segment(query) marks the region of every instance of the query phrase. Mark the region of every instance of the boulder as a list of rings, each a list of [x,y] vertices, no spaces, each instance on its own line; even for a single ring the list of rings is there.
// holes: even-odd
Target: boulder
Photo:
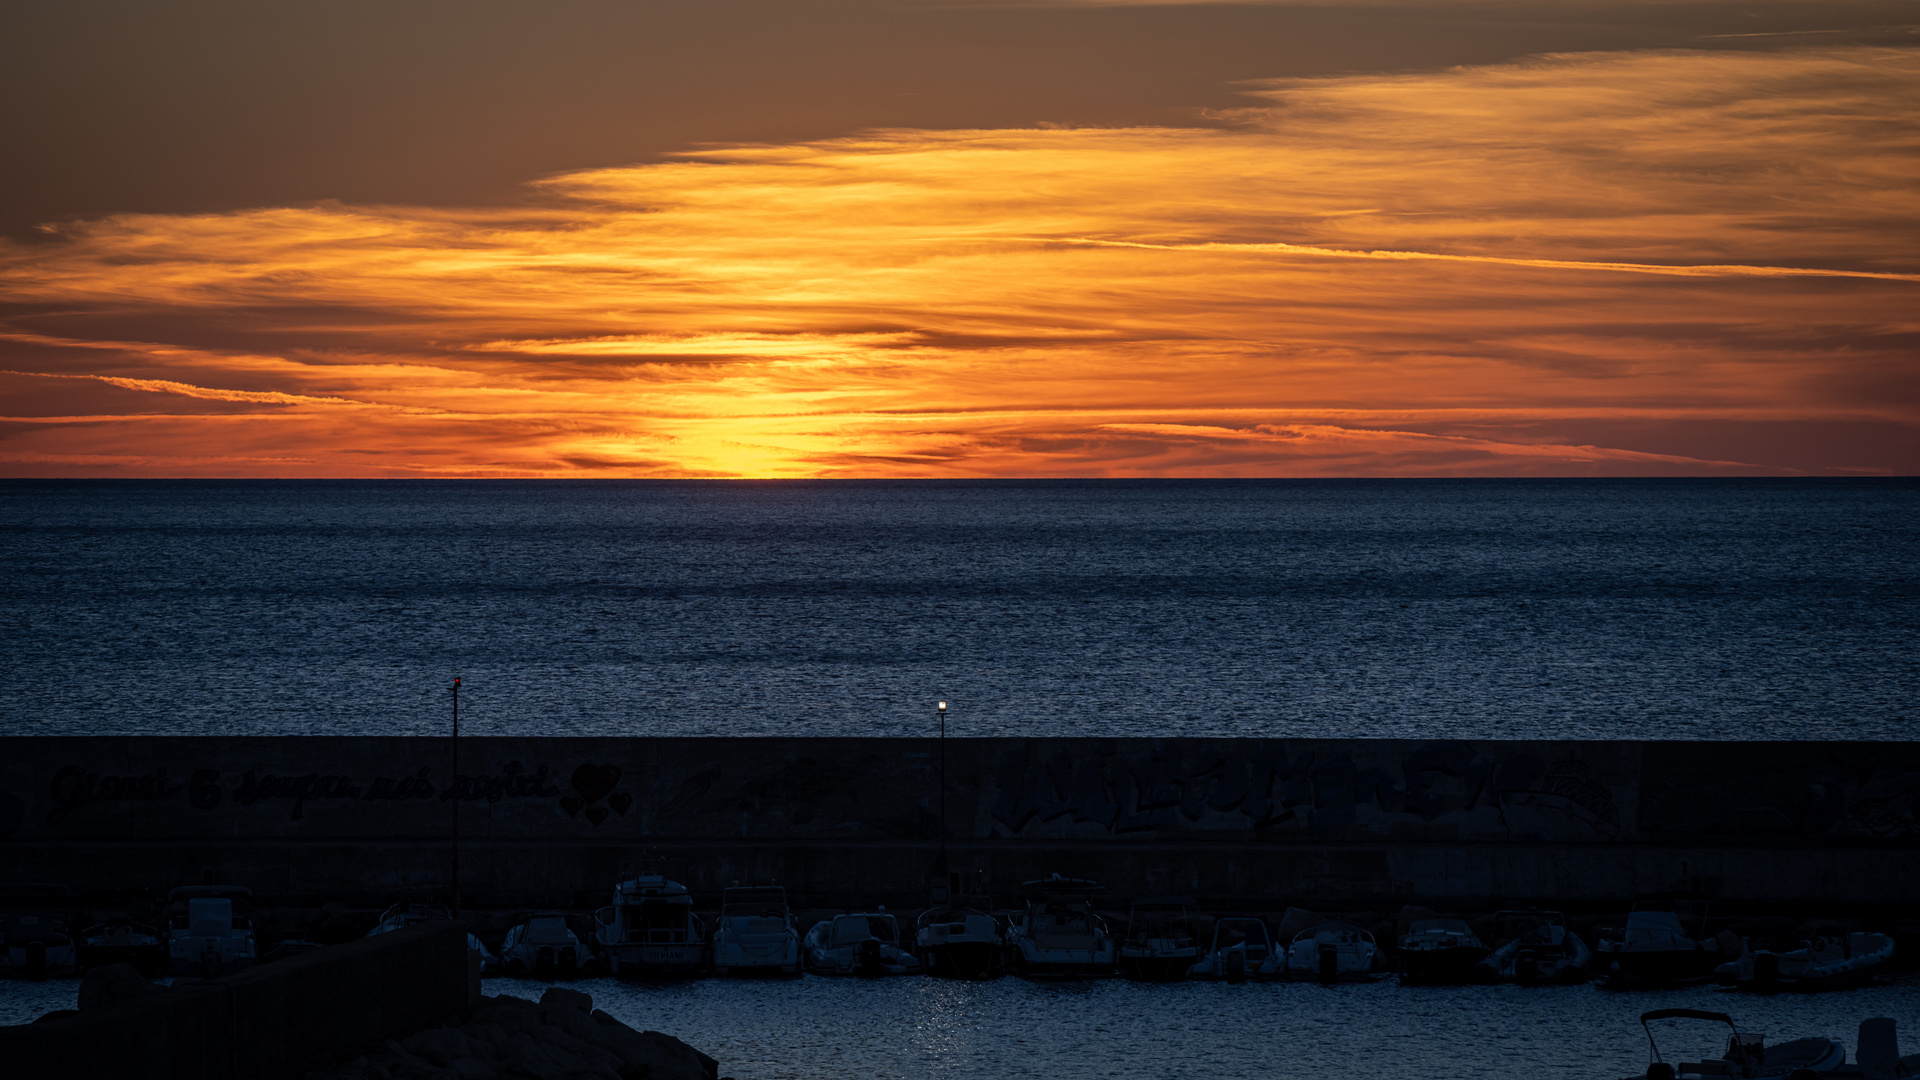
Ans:
[[[412,1055],[438,1067],[445,1067],[455,1060],[474,1057],[477,1053],[491,1057],[490,1047],[471,1038],[458,1028],[442,1027],[420,1031],[399,1042]]]
[[[119,1002],[166,992],[164,988],[149,981],[131,964],[122,962],[90,969],[82,980],[78,995],[78,1007],[82,1012]]]
[[[592,1016],[607,1043],[618,1047],[617,1051],[631,1063],[645,1065],[651,1070],[646,1074],[655,1080],[717,1080],[718,1062],[679,1039],[656,1031],[638,1032],[602,1011],[595,1010]]]
[[[539,1003],[542,1008],[551,1009],[568,1009],[588,1013],[592,1011],[592,999],[590,995],[580,991],[559,987],[551,987],[544,992]]]

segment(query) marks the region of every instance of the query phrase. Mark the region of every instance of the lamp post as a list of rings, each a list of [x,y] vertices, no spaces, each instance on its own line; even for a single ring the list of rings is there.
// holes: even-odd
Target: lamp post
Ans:
[[[452,811],[452,849],[451,904],[452,913],[457,917],[460,909],[460,848],[459,825],[460,780],[458,710],[460,679],[456,677],[451,688],[452,704],[452,773],[450,796]]]
[[[947,850],[947,819],[946,810],[947,778],[945,744],[945,722],[947,711],[947,701],[938,701],[937,708],[939,723],[940,778],[940,812],[941,830],[940,859],[943,876],[950,873]]]

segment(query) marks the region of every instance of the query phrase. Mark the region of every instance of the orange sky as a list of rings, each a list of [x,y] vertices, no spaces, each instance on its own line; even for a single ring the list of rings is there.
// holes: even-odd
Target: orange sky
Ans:
[[[90,218],[0,246],[0,471],[17,476],[1224,476],[1910,474],[1920,470],[1920,48],[1798,45],[1766,51],[1640,49],[1555,55],[1435,71],[1270,80],[1205,125],[879,130],[823,140],[701,149],[655,163],[564,173],[499,206],[330,203]]]

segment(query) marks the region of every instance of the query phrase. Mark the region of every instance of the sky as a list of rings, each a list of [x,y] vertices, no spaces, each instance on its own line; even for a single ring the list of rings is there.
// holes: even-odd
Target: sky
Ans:
[[[979,3],[849,0],[272,5],[24,2],[0,17],[0,475],[133,477],[1858,476],[1920,474],[1920,3],[1857,2]]]

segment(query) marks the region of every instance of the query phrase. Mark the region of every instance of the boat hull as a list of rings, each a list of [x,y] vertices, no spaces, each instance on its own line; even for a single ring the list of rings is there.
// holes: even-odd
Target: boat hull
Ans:
[[[988,978],[999,973],[1002,948],[998,943],[989,941],[949,941],[922,948],[923,970],[928,974],[947,978],[970,979]]]
[[[82,944],[77,947],[79,967],[83,970],[120,963],[132,964],[142,975],[154,976],[168,968],[167,946],[157,941],[143,944]]]
[[[1600,953],[1598,957],[1607,986],[1620,988],[1697,985],[1712,980],[1723,957],[1717,950],[1685,949],[1611,951]]]
[[[682,978],[703,975],[708,967],[707,946],[693,944],[659,945],[624,943],[605,946],[610,974],[628,978]]]
[[[1123,949],[1118,960],[1120,973],[1127,978],[1140,981],[1164,982],[1186,980],[1198,959],[1196,950],[1188,950],[1185,955],[1175,954],[1159,955],[1142,952],[1133,952]]]
[[[1411,985],[1450,985],[1485,981],[1489,975],[1481,965],[1491,950],[1476,945],[1402,952],[1403,967],[1402,982]]]

